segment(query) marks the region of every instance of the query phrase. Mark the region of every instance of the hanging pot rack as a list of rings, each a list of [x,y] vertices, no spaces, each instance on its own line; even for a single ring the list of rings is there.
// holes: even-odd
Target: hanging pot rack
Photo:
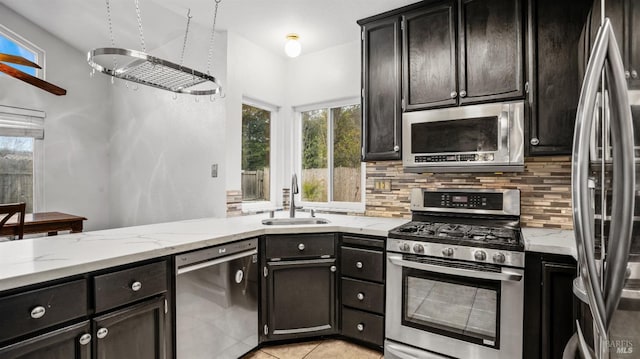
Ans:
[[[195,95],[222,95],[222,87],[215,77],[209,74],[209,70],[205,73],[183,66],[182,63],[186,46],[191,16],[190,11],[187,15],[187,23],[180,62],[179,64],[150,55],[146,51],[142,27],[142,22],[140,13],[139,0],[135,0],[142,51],[115,47],[113,33],[109,0],[106,0],[108,21],[112,47],[97,48],[88,52],[87,61],[94,70],[116,78],[176,93]],[[215,6],[207,68],[210,68],[218,6],[221,0],[215,0]],[[111,68],[105,64],[110,56],[113,60]],[[122,65],[118,65],[119,60]]]

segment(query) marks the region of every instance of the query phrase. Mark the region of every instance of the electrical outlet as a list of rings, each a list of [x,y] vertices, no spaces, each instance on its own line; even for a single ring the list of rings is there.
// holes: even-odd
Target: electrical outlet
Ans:
[[[212,164],[211,167],[211,176],[212,178],[216,178],[218,175],[218,164]]]
[[[391,189],[391,180],[389,179],[374,179],[374,188],[375,190],[386,191],[390,191]]]

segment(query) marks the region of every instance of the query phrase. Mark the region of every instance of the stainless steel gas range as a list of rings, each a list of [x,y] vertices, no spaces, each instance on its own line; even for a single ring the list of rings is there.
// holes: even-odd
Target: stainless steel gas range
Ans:
[[[522,357],[524,274],[524,246],[520,231],[520,190],[485,190],[453,189],[431,190],[414,189],[411,195],[412,221],[390,231],[387,243],[386,336],[384,348],[385,358],[490,358],[513,359]]]

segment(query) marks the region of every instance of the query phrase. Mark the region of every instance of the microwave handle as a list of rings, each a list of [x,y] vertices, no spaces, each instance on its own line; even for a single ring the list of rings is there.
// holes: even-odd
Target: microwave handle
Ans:
[[[506,104],[503,105],[503,109],[500,114],[499,121],[500,145],[500,149],[509,149],[510,133],[510,118],[513,118],[514,110],[512,106]]]

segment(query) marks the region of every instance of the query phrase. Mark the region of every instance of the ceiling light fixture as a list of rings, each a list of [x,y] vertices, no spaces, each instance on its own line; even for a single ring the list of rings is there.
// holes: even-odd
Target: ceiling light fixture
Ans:
[[[301,52],[302,48],[301,44],[299,40],[299,36],[295,33],[291,33],[286,36],[287,41],[285,43],[284,50],[287,55],[288,56],[293,58],[299,56]]]

